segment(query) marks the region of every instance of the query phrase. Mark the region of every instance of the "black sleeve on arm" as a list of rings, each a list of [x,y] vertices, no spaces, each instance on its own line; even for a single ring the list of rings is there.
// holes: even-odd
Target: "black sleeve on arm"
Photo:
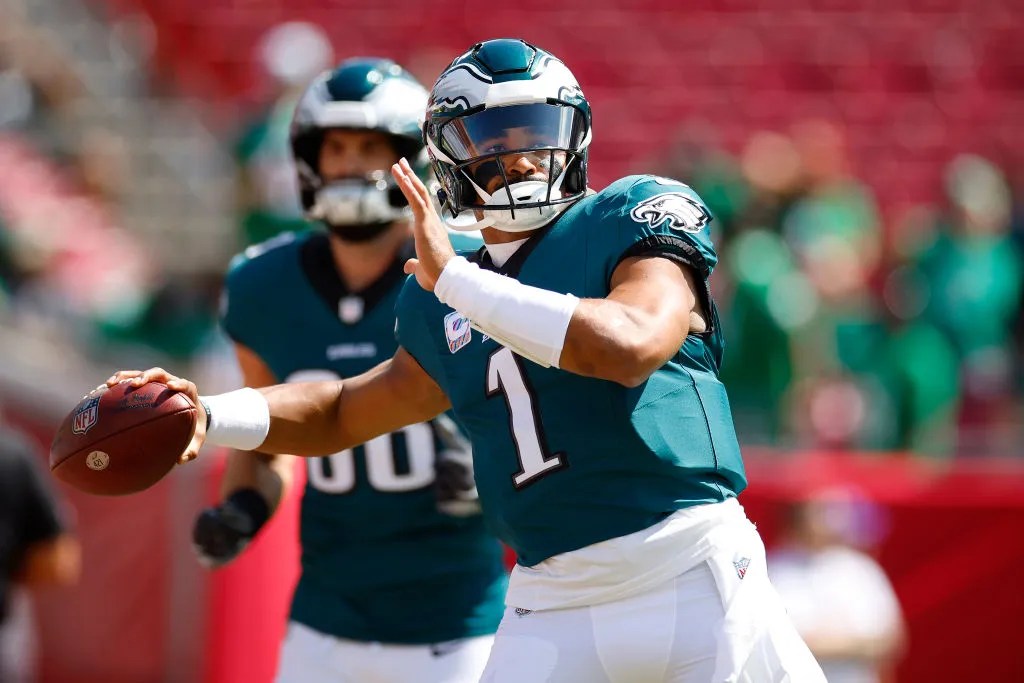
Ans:
[[[687,241],[666,235],[656,234],[647,237],[633,244],[619,258],[616,268],[626,259],[631,257],[656,256],[674,261],[690,269],[695,277],[697,290],[695,294],[704,311],[708,328],[703,334],[713,332],[713,308],[709,281],[710,269],[703,255],[699,250]]]

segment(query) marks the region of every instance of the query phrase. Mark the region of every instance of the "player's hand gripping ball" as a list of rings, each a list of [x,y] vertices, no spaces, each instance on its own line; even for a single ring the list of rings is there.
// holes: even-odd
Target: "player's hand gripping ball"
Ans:
[[[152,486],[170,471],[190,442],[196,427],[197,408],[185,394],[169,389],[162,383],[150,382],[138,387],[124,381],[111,387],[102,386],[85,396],[64,420],[56,434],[50,449],[50,469],[57,478],[80,490],[96,495],[119,495],[137,492]]]

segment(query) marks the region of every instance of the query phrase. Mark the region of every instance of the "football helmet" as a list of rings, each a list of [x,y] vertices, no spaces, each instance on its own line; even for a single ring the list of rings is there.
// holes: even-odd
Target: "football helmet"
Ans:
[[[454,230],[469,231],[491,226],[513,233],[543,227],[585,194],[588,149],[591,139],[591,108],[574,76],[562,62],[548,52],[518,39],[496,39],[477,44],[446,67],[434,86],[428,100],[424,136],[431,165],[442,188],[437,192],[445,222]],[[526,158],[537,172],[511,178],[508,168],[516,168],[513,159]]]
[[[405,156],[415,168],[426,169],[422,128],[427,93],[423,86],[404,69],[391,60],[378,58],[353,58],[320,75],[309,85],[297,104],[290,129],[290,140],[297,173],[302,204],[307,218],[324,222],[337,234],[355,240],[372,238],[392,222],[411,215],[405,198],[385,168],[367,177],[326,182],[319,172],[319,157],[326,129],[341,129],[379,131],[389,135],[399,156]]]

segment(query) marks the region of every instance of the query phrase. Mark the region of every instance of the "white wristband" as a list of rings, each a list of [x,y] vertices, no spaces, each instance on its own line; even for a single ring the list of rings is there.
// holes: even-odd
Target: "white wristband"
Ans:
[[[269,431],[270,423],[269,406],[263,394],[255,389],[247,387],[237,390],[212,396],[201,396],[200,401],[205,407],[208,417],[206,441],[213,444],[243,450],[254,450],[264,442]]]
[[[447,304],[469,319],[473,327],[492,337],[515,352],[545,367],[558,366],[568,327],[580,299],[570,294],[562,294],[524,284],[512,278],[485,270],[461,257],[456,257],[449,260],[435,284],[434,292],[440,301]]]

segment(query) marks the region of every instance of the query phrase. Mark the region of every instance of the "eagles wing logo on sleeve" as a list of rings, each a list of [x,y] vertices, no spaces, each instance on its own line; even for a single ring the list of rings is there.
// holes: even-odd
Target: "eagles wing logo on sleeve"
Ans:
[[[676,191],[658,194],[643,201],[634,207],[630,215],[636,222],[646,222],[653,228],[660,224],[667,219],[669,228],[695,234],[700,232],[702,228],[710,222],[711,217],[707,210],[698,202],[682,193]]]

